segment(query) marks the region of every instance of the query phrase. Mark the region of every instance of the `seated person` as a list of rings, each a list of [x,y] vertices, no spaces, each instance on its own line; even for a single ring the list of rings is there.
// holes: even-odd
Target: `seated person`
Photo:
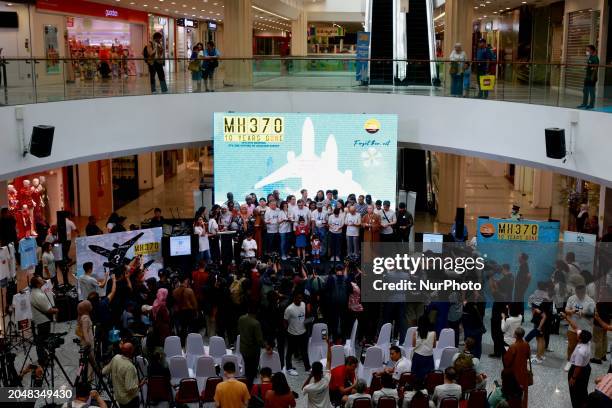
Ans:
[[[502,384],[500,388],[498,385],[490,395],[488,399],[489,406],[492,408],[500,407],[502,403],[517,402],[520,406],[522,399],[522,390],[515,377],[511,369],[503,369],[501,375]]]
[[[372,397],[374,407],[378,405],[378,400],[382,397],[392,397],[397,401],[399,399],[397,389],[395,383],[391,374],[386,372],[381,375],[382,390],[375,391]]]
[[[403,402],[402,408],[409,408],[412,400],[414,398],[419,394],[424,395],[427,399],[429,398],[427,389],[421,385],[417,388],[423,387],[423,389],[415,389],[413,385],[406,385],[404,389]],[[433,406],[433,405],[430,401],[430,405]]]
[[[265,396],[267,391],[272,389],[272,371],[270,367],[264,367],[260,369],[260,384],[253,384],[251,391],[251,396],[253,397],[258,396],[263,400]]]
[[[352,394],[348,396],[345,406],[345,408],[352,408],[354,400],[358,398],[366,398],[371,399],[371,395],[365,392],[367,387],[366,383],[362,380],[358,380],[354,387],[355,393]]]
[[[146,374],[148,378],[155,377],[163,377],[169,380],[171,376],[168,368],[163,357],[164,355],[163,351],[159,350],[155,350],[151,355]]]
[[[345,360],[345,364],[337,367],[331,370],[331,377],[329,387],[329,393],[332,404],[336,405],[340,405],[341,402],[345,402],[353,391],[356,384],[356,371],[358,360],[353,356],[348,356]],[[331,355],[329,351],[327,355]]]
[[[475,340],[470,337],[465,338],[464,351],[461,353],[456,353],[452,359],[453,368],[455,369],[458,378],[464,370],[472,368],[476,371],[476,388],[486,388],[486,374],[479,368],[480,364],[480,360],[474,356],[471,352],[475,344]]]
[[[449,397],[454,397],[460,400],[462,394],[462,390],[460,385],[455,382],[457,377],[457,373],[453,367],[446,367],[444,374],[444,384],[439,385],[435,387],[434,392],[432,396],[432,402],[439,408],[442,400]]]
[[[102,408],[107,408],[107,404],[96,390],[92,390],[90,385],[86,382],[80,382],[76,384],[75,391],[75,398],[71,401],[64,404],[62,408],[86,408],[92,406],[96,406]]]
[[[397,381],[399,380],[402,373],[410,371],[411,366],[410,362],[408,358],[402,356],[401,350],[398,346],[394,345],[390,347],[390,359],[392,364],[390,367],[386,367],[383,372],[391,374],[394,380]]]

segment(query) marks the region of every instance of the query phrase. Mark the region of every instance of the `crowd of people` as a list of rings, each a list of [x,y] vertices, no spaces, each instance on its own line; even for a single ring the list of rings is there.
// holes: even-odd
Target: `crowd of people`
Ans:
[[[189,333],[201,333],[205,337],[222,336],[230,348],[240,347],[240,368],[233,361],[217,367],[225,379],[213,398],[221,408],[249,406],[259,399],[264,407],[293,407],[301,390],[309,407],[352,406],[361,398],[370,398],[375,407],[380,399],[391,398],[405,407],[422,398],[437,406],[446,398],[470,398],[486,388],[487,378],[500,376],[502,383],[488,398],[489,407],[527,406],[529,387],[535,380],[530,366],[542,363],[548,352],[548,340],[567,321],[567,358],[568,386],[573,408],[603,406],[611,402],[611,373],[598,381],[597,389],[589,395],[590,363],[599,364],[606,360],[611,310],[596,291],[593,275],[576,264],[573,252],[558,260],[550,279],[538,283],[534,293],[527,293],[532,278],[527,254],[521,254],[515,267],[499,264],[488,283],[493,302],[489,326],[494,347],[490,358],[502,358],[502,373],[485,373],[481,367],[486,301],[481,292],[453,293],[447,302],[401,303],[367,303],[361,301],[361,272],[359,260],[362,244],[378,242],[409,242],[414,221],[404,202],[392,209],[389,201],[374,200],[364,195],[339,198],[335,190],[317,191],[313,198],[303,189],[298,197],[291,195],[281,199],[278,190],[259,200],[253,193],[239,204],[229,192],[225,204],[199,209],[194,216],[193,232],[198,236],[198,252],[191,270],[160,269],[158,277],[145,279],[146,266],[137,256],[126,266],[107,273],[96,271],[91,263],[82,264],[85,273],[77,279],[80,293],[76,331],[80,343],[91,355],[92,367],[112,379],[114,398],[123,407],[136,407],[142,400],[141,387],[153,376],[170,376],[163,348],[167,337],[177,335],[184,347]],[[384,367],[371,378],[358,378],[359,352],[346,356],[345,363],[332,368],[319,361],[309,361],[308,344],[315,323],[326,323],[325,341],[331,346],[346,343],[357,320],[356,350],[363,352],[376,342],[381,325],[392,321],[394,342],[385,353],[389,355]],[[52,294],[43,290],[49,265],[30,279],[33,325],[38,362],[43,365],[48,358],[41,342],[49,333],[53,316],[59,312]],[[464,345],[434,384],[434,349],[444,328],[453,328],[455,346]],[[280,355],[280,372],[259,367],[260,353],[275,354]],[[289,389],[285,375],[298,376],[302,366],[308,375],[302,390]],[[125,218],[113,213],[106,224],[106,232],[126,231]],[[133,360],[139,354],[148,360],[148,372],[139,373]],[[92,218],[84,231],[90,236],[105,233]],[[156,209],[148,227],[162,226],[165,222],[160,209]],[[526,334],[523,320],[530,315],[533,329]],[[464,241],[468,239],[466,231],[453,237]],[[408,327],[416,327],[411,338],[406,338]],[[45,239],[41,264],[45,264],[46,243]],[[525,300],[532,312],[524,311]],[[536,352],[531,354],[533,338]]]

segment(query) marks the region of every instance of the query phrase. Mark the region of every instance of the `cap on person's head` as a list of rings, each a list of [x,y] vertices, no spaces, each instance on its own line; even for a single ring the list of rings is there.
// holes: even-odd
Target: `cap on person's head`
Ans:
[[[400,208],[398,209],[406,209],[406,203],[402,202],[400,202],[398,207]]]

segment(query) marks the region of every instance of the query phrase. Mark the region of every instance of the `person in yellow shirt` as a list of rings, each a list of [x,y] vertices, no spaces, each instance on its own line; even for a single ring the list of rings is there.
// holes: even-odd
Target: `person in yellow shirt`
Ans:
[[[218,385],[217,385],[214,396],[215,406],[219,408],[246,408],[250,399],[250,395],[246,385],[235,378],[236,368],[235,364],[232,362],[227,362],[223,365],[224,377],[224,381]]]

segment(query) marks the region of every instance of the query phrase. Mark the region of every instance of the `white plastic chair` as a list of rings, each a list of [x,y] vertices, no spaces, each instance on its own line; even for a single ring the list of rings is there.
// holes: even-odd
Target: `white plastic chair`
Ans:
[[[454,347],[447,347],[442,350],[441,356],[439,360],[435,360],[435,369],[444,371],[447,367],[452,366],[452,360],[455,354],[458,353],[458,348]]]
[[[381,327],[376,345],[383,350],[383,362],[389,361],[390,357],[390,353],[389,349],[391,345],[392,323],[386,323]]]
[[[324,323],[317,323],[313,325],[312,334],[309,340],[308,345],[308,351],[309,361],[318,361],[327,358],[327,342],[322,339],[322,334],[323,330],[327,331],[327,325]]]
[[[228,362],[233,362],[236,368],[236,373],[237,373],[241,376],[245,375],[244,374],[244,368],[240,363],[238,356],[234,355],[225,355],[223,356],[222,356],[220,365],[221,367],[221,371],[223,370],[223,366]]]
[[[446,328],[441,330],[439,338],[434,349],[434,360],[440,360],[443,350],[448,347],[456,347],[455,342],[454,329],[450,328]]]
[[[169,367],[170,374],[171,378],[171,385],[178,385],[181,379],[193,377],[193,373],[188,367],[186,358],[182,356],[174,356],[170,358]]]
[[[166,359],[169,364],[171,357],[178,356],[183,356],[183,353],[179,336],[167,336],[164,342],[164,351]]]
[[[340,345],[335,345],[331,347],[331,359],[330,363],[331,365],[331,369],[345,364],[345,351],[344,346]]]
[[[346,342],[344,346],[346,356],[356,356],[356,338],[358,327],[358,320],[356,319],[352,327],[351,334],[350,338],[346,340]]]
[[[198,388],[201,394],[204,390],[205,385],[207,377],[212,377],[217,375],[215,370],[215,366],[214,359],[209,356],[201,356],[196,360],[195,376],[198,383]]]
[[[404,342],[400,347],[402,350],[404,357],[405,357],[411,360],[412,358],[412,353],[414,348],[412,344],[413,339],[414,335],[417,331],[417,327],[415,326],[407,329],[407,330]]]
[[[270,355],[264,351],[260,354],[259,365],[260,368],[267,367],[271,369],[273,374],[282,371],[281,364],[281,360],[278,351],[273,351],[271,355]]]
[[[194,369],[198,357],[205,355],[204,345],[202,336],[198,333],[189,333],[186,340],[186,351],[185,355],[188,363],[188,367]]]
[[[215,364],[219,365],[223,356],[227,354],[225,341],[222,337],[216,336],[212,336],[209,341],[209,346],[208,355],[214,358]]]
[[[358,378],[364,380],[369,387],[372,377],[372,373],[382,370],[384,362],[383,361],[383,351],[380,347],[376,346],[372,346],[367,349],[364,361],[364,363],[359,365],[358,372]]]

